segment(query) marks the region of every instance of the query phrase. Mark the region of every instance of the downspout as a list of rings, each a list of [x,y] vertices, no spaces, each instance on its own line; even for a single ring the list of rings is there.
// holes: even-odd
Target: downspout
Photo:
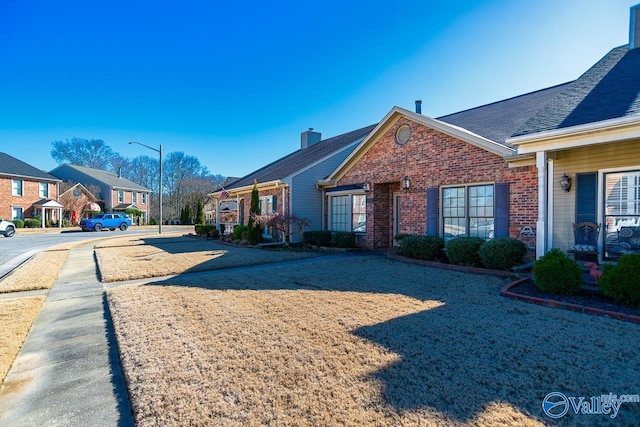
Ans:
[[[219,198],[215,198],[215,209],[216,213],[215,222],[216,230],[217,228],[218,232],[221,232],[220,225],[220,202]]]
[[[544,255],[546,250],[547,234],[547,152],[542,151],[540,152],[536,152],[536,165],[538,173],[538,219],[536,223],[536,258],[540,258]]]

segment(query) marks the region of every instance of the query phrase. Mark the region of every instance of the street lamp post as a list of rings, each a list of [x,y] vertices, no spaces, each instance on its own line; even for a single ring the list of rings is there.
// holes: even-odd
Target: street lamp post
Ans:
[[[159,149],[157,149],[141,143],[132,141],[128,144],[137,144],[157,152],[159,153],[159,183],[158,187],[159,199],[159,228],[158,230],[159,234],[162,234],[162,224],[163,220],[162,205],[162,168],[163,170],[162,161],[162,144],[159,145]]]

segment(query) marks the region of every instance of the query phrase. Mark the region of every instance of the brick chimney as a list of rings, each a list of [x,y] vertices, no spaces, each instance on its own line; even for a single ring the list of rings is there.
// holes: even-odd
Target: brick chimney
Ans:
[[[315,132],[313,128],[309,128],[309,130],[301,133],[301,149],[307,148],[321,141],[321,133]]]
[[[633,6],[630,10],[630,15],[629,48],[631,50],[640,47],[640,4]]]

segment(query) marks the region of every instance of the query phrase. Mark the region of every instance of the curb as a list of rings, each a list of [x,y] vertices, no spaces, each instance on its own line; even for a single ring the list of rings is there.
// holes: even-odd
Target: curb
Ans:
[[[636,324],[640,324],[640,316],[634,315],[629,315],[625,313],[605,310],[578,304],[568,303],[548,298],[541,298],[518,294],[510,291],[511,288],[530,280],[530,278],[523,278],[507,284],[500,289],[500,295],[512,299],[529,303],[576,312],[596,316],[602,316],[623,321],[627,321]]]

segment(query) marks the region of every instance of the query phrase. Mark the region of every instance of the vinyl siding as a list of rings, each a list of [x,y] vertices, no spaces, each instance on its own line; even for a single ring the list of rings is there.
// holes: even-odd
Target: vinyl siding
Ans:
[[[563,151],[558,152],[554,165],[553,188],[554,209],[553,214],[553,247],[559,248],[566,251],[573,243],[574,239],[572,225],[576,220],[576,173],[596,172],[603,169],[626,168],[634,169],[640,167],[640,140],[624,142],[612,143]],[[569,193],[565,193],[559,186],[560,177],[565,173],[572,179],[572,186]],[[602,218],[598,217],[597,222],[602,224]],[[597,191],[602,191],[599,185]]]
[[[300,218],[304,218],[310,221],[310,225],[307,230],[320,230],[323,228],[322,213],[322,192],[315,187],[316,182],[329,176],[334,170],[352,151],[355,147],[355,143],[313,166],[294,176],[292,179],[290,203],[290,212]],[[301,232],[290,237],[292,243],[302,242],[303,237]]]

